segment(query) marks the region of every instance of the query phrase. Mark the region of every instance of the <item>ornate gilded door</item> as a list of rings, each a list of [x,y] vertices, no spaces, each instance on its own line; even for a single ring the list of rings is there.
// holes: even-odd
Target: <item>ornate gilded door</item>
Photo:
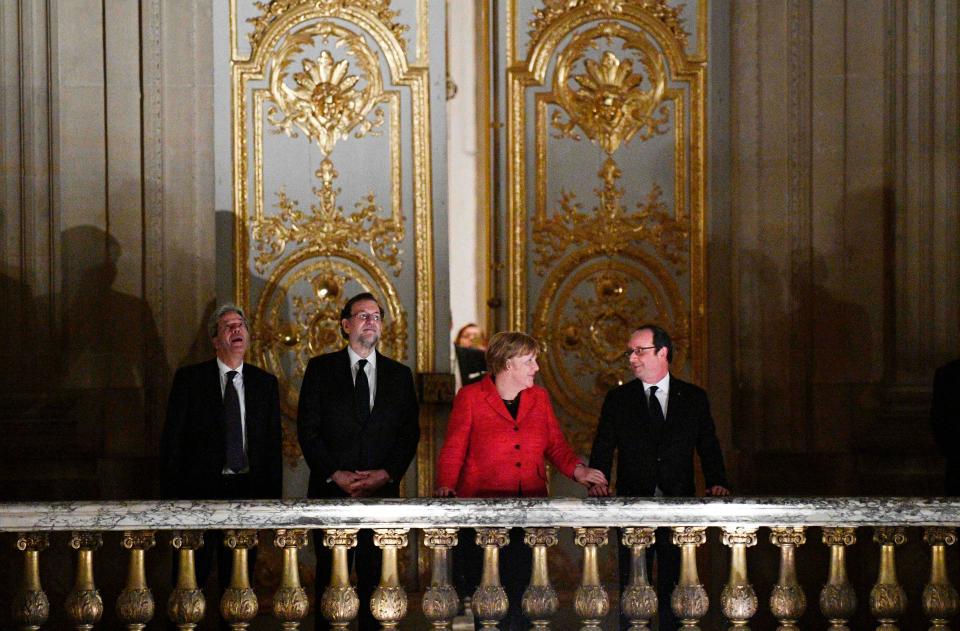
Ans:
[[[610,388],[632,376],[623,354],[631,330],[646,321],[659,323],[672,333],[675,343],[674,371],[703,380],[705,363],[705,197],[706,1],[675,3],[662,0],[508,0],[500,13],[505,71],[505,199],[504,243],[506,259],[504,285],[508,327],[532,332],[545,346],[541,363],[543,380],[566,424],[566,433],[583,452],[589,448],[601,401]]]

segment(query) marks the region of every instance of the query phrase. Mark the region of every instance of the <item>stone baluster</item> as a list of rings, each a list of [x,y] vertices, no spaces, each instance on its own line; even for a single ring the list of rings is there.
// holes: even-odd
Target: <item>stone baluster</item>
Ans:
[[[873,541],[881,546],[881,553],[879,573],[877,581],[871,590],[870,597],[870,607],[872,615],[880,622],[876,631],[899,631],[895,620],[905,612],[907,600],[905,591],[897,582],[895,559],[895,547],[906,542],[905,527],[879,527],[874,529]]]
[[[168,600],[167,611],[169,617],[182,631],[189,631],[195,628],[205,615],[206,603],[202,590],[198,588],[195,569],[195,551],[203,546],[203,531],[172,531],[171,545],[177,552],[179,564],[176,585]]]
[[[770,542],[780,548],[780,562],[778,582],[774,585],[769,601],[771,613],[780,621],[776,631],[800,631],[797,622],[806,610],[806,595],[797,580],[795,555],[797,547],[805,543],[805,527],[776,527],[771,529]]]
[[[581,631],[601,631],[600,623],[609,611],[609,601],[608,596],[600,581],[597,553],[599,547],[608,544],[608,528],[600,527],[575,528],[575,541],[577,545],[583,548],[583,565],[581,583],[576,590],[574,604],[575,610],[582,621]]]
[[[116,611],[118,619],[125,624],[130,631],[141,631],[154,616],[155,606],[153,595],[146,582],[145,559],[145,551],[155,546],[155,537],[153,531],[124,531],[121,540],[121,546],[130,551],[127,581],[116,602]]]
[[[930,580],[923,590],[922,599],[922,606],[924,614],[931,622],[930,631],[949,631],[949,622],[958,612],[958,593],[949,580],[946,561],[946,546],[956,543],[956,528],[942,527],[926,527],[924,531],[924,540],[931,548],[931,561]]]
[[[671,596],[671,606],[676,617],[681,623],[681,628],[690,631],[699,631],[698,621],[708,612],[709,600],[706,590],[699,580],[697,571],[696,554],[696,548],[706,542],[706,527],[687,527],[674,527],[672,535],[673,544],[681,547],[681,568],[679,581]]]
[[[221,617],[228,623],[233,631],[243,631],[248,628],[250,621],[255,618],[259,610],[258,601],[249,581],[249,550],[257,545],[257,530],[227,530],[224,534],[223,545],[232,550],[232,567],[230,584],[222,596],[220,604]]]
[[[481,622],[483,629],[495,629],[499,621],[506,615],[509,605],[507,595],[500,582],[499,567],[499,549],[505,546],[509,541],[508,529],[502,528],[477,528],[476,533],[476,543],[483,548],[483,566],[481,582],[475,591],[472,600],[473,609],[476,615]]]
[[[450,580],[450,565],[449,558],[450,550],[457,545],[457,528],[434,528],[423,530],[424,542],[426,546],[431,549],[432,554],[431,573],[432,571],[431,583],[425,592],[422,602],[422,606],[425,616],[437,630],[451,628],[453,618],[457,615],[459,603],[456,591]]]
[[[845,561],[845,548],[856,543],[855,529],[851,527],[824,527],[822,531],[823,537],[823,543],[830,547],[830,565],[828,582],[824,586],[820,593],[820,607],[823,614],[830,621],[829,631],[850,631],[847,622],[856,611],[857,601],[856,594],[847,577]]]
[[[16,545],[18,549],[24,553],[23,576],[21,588],[15,595],[12,604],[13,618],[21,631],[34,631],[39,630],[49,617],[50,607],[48,597],[42,589],[39,572],[39,554],[49,546],[49,538],[47,533],[19,533]]]
[[[646,558],[647,551],[655,542],[655,528],[626,527],[622,532],[622,544],[631,550],[631,566],[629,583],[625,587],[621,596],[621,611],[631,624],[628,631],[649,631],[650,622],[658,613],[658,603],[656,591],[648,581]]]
[[[725,616],[731,622],[730,629],[744,630],[749,629],[748,622],[757,611],[758,601],[755,591],[749,582],[746,549],[757,544],[757,527],[736,527],[734,528],[723,528],[722,542],[731,549],[731,557],[729,578],[721,593],[721,608]]]
[[[396,629],[399,623],[406,615],[408,608],[408,600],[407,595],[399,579],[398,551],[408,545],[408,529],[375,529],[373,539],[376,546],[382,550],[381,578],[379,584],[371,596],[370,608],[374,618],[380,622],[383,630]]]
[[[75,581],[73,588],[68,595],[65,602],[65,607],[68,619],[77,631],[87,631],[93,628],[103,615],[103,601],[94,583],[93,552],[102,545],[102,534],[92,532],[73,532],[69,542],[70,547],[77,550],[77,561]]]
[[[359,600],[356,592],[349,579],[348,549],[357,546],[357,529],[331,529],[322,531],[324,546],[332,550],[330,583],[324,591],[320,605],[320,611],[334,629],[345,629],[357,616],[359,609]]]
[[[550,582],[547,555],[548,548],[556,545],[558,541],[558,529],[551,527],[545,528],[526,528],[524,538],[524,543],[532,548],[532,567],[530,581],[522,596],[522,609],[525,615],[530,621],[534,629],[549,629],[550,620],[559,608],[559,601],[557,593]]]
[[[278,529],[274,540],[275,546],[281,549],[283,557],[281,582],[273,597],[272,610],[275,618],[280,621],[283,631],[294,631],[299,629],[301,620],[307,615],[309,608],[309,602],[308,597],[300,581],[298,561],[298,551],[307,545],[308,539],[306,529]]]

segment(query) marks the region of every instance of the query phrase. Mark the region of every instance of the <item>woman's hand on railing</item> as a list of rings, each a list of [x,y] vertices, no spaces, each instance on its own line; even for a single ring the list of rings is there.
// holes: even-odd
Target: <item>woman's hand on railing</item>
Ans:
[[[716,497],[724,496],[728,496],[731,494],[730,490],[725,487],[718,485],[716,485],[707,489],[706,490],[706,495]]]
[[[434,491],[434,496],[439,498],[450,497],[456,497],[456,492],[452,489],[448,487],[439,487]]]
[[[589,488],[596,486],[607,486],[608,482],[604,474],[600,470],[588,467],[582,464],[578,464],[573,471],[573,479],[580,484]]]

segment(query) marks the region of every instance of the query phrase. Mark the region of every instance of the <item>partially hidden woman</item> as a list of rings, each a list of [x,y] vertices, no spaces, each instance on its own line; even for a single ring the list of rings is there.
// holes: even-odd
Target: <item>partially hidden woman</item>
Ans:
[[[445,440],[439,454],[435,496],[440,497],[481,498],[504,497],[543,497],[547,495],[547,459],[562,474],[587,487],[608,484],[602,471],[585,466],[563,437],[546,389],[533,384],[539,368],[537,363],[538,343],[534,338],[521,332],[500,332],[493,336],[485,353],[489,372],[481,381],[463,387],[456,396],[448,423]],[[510,543],[501,550],[500,576],[509,601],[509,612],[499,626],[501,630],[527,630],[529,626],[522,613],[520,600],[530,578],[532,551],[523,541],[523,529],[515,528],[510,531]],[[454,575],[460,597],[471,596],[480,579],[483,552],[476,544],[472,529],[462,529],[454,555]]]

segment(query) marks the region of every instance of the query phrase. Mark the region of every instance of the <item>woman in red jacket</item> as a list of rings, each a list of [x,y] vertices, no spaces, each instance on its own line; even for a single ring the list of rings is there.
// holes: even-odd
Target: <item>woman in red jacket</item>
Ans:
[[[608,484],[602,472],[584,465],[564,439],[546,390],[533,384],[539,368],[537,362],[538,342],[533,338],[521,332],[500,332],[490,340],[486,353],[489,374],[479,382],[463,387],[456,396],[448,423],[445,440],[438,457],[436,497],[542,497],[547,495],[546,459],[560,472],[586,487]],[[500,629],[526,629],[530,626],[521,614],[520,599],[530,577],[532,552],[523,542],[522,529],[511,530],[510,543],[502,550],[501,577],[511,605]],[[469,531],[461,532],[454,560],[461,596],[471,595],[479,580],[482,556]]]

